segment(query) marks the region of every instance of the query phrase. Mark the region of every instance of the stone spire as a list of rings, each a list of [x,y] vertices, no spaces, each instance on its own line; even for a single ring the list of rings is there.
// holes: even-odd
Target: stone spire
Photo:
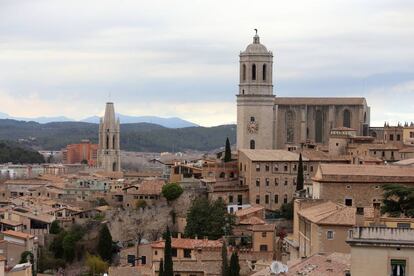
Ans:
[[[120,162],[120,123],[119,119],[120,118],[116,119],[115,114],[114,104],[112,102],[108,102],[106,105],[104,117],[100,119],[99,134],[98,164],[98,166],[107,172],[114,172],[121,171]]]

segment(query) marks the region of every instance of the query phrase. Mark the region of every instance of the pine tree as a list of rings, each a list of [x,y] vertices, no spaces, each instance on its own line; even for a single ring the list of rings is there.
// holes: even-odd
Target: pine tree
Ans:
[[[159,269],[159,276],[164,276],[164,264],[163,259],[160,260]]]
[[[169,229],[167,225],[167,229],[164,235],[165,244],[164,253],[164,271],[163,276],[173,276],[173,268],[172,253],[171,238],[171,234]]]
[[[232,160],[231,153],[231,148],[229,139],[227,136],[225,147],[225,149],[224,162],[228,162]]]
[[[229,271],[228,276],[240,276],[240,268],[238,256],[236,252],[233,252],[231,256],[230,263]]]
[[[304,174],[303,165],[302,154],[300,154],[299,159],[298,170],[297,177],[296,190],[299,191],[304,189]]]
[[[221,275],[224,276],[228,276],[229,269],[228,262],[227,252],[227,248],[225,240],[223,241],[222,250],[222,266]]]
[[[97,250],[100,256],[104,261],[109,261],[110,263],[112,256],[112,243],[113,243],[111,234],[106,224],[104,224],[101,229],[99,233],[99,239],[98,243]]]

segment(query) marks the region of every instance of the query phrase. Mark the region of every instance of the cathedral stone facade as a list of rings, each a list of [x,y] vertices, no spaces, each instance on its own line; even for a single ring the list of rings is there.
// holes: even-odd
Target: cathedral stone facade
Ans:
[[[107,103],[106,105],[105,114],[103,118],[101,118],[99,128],[99,137],[98,160],[98,167],[102,169],[106,172],[117,172],[121,171],[120,144],[120,121],[115,116],[114,103]]]
[[[368,135],[369,130],[370,110],[364,98],[314,98],[278,97],[274,95],[272,79],[273,73],[273,54],[261,43],[257,33],[253,39],[253,43],[248,45],[245,51],[240,53],[240,77],[239,92],[237,96],[237,149],[282,149],[307,143],[327,145],[331,129],[341,127],[351,128],[356,130],[357,135]]]

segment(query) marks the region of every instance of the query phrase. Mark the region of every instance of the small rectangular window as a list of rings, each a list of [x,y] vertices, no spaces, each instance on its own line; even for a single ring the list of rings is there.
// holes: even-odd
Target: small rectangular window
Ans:
[[[263,237],[267,237],[267,232],[262,232],[261,236]]]
[[[265,165],[265,169],[267,172],[270,171],[270,166],[269,165]]]
[[[265,252],[268,251],[268,246],[266,245],[260,245],[260,250],[261,252]]]
[[[257,178],[256,181],[256,187],[259,187],[260,185],[260,178]]]
[[[333,240],[334,238],[334,232],[332,230],[328,230],[327,233],[327,239],[329,240]]]
[[[269,186],[270,182],[269,178],[266,178],[265,180],[266,186]]]
[[[265,204],[269,204],[269,195],[265,195]]]
[[[275,177],[274,182],[275,186],[278,186],[278,179],[276,178]]]
[[[172,252],[171,250],[172,254],[172,256],[175,257],[177,257],[177,248],[172,248]]]
[[[256,171],[259,172],[260,172],[260,164],[256,164]]]
[[[256,197],[256,204],[260,204],[260,197],[258,194]]]
[[[275,204],[278,204],[278,195],[274,195],[274,198]]]
[[[184,258],[191,258],[191,249],[184,249]]]
[[[391,259],[391,276],[407,276],[406,267],[406,260],[396,259]]]

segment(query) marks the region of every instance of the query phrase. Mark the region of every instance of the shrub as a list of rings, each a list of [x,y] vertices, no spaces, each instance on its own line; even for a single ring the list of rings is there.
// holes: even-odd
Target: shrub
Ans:
[[[175,183],[171,183],[164,185],[162,189],[162,194],[168,201],[172,201],[176,199],[183,193],[183,189],[182,188],[179,184]]]

